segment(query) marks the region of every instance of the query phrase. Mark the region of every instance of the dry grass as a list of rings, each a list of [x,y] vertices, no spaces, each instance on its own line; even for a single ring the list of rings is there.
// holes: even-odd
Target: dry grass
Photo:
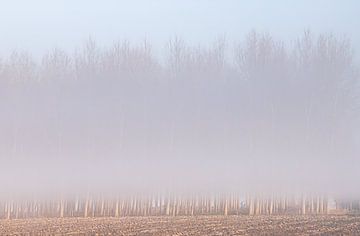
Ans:
[[[113,218],[63,218],[45,219],[0,220],[0,229],[1,235],[144,235],[251,235],[360,235],[360,217],[342,216],[231,216],[227,217],[219,216],[200,216],[196,217],[135,217]]]

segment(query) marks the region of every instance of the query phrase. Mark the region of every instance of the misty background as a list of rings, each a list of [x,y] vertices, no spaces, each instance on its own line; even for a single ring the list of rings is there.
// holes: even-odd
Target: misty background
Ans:
[[[334,1],[290,3],[283,1],[264,2],[212,1],[138,1],[130,2],[54,1],[8,1],[0,11],[0,33],[2,37],[0,48],[0,123],[1,191],[5,194],[19,194],[59,192],[114,192],[118,193],[163,191],[200,192],[309,192],[348,195],[357,195],[356,183],[359,178],[359,76],[357,58],[359,35],[355,13],[358,3],[354,1],[340,4]]]

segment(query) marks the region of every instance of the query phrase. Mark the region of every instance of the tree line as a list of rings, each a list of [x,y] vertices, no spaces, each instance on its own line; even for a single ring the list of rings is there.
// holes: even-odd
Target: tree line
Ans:
[[[176,182],[182,185],[182,181],[201,184],[202,179],[198,178],[197,171],[206,175],[213,172],[219,179],[211,184],[230,187],[241,186],[246,190],[259,183],[276,186],[277,181],[290,181],[285,186],[293,189],[292,180],[311,189],[341,187],[343,182],[335,175],[325,180],[314,178],[343,168],[350,162],[356,162],[357,140],[354,130],[358,129],[359,107],[359,74],[350,40],[329,34],[316,35],[307,31],[296,40],[289,43],[275,39],[267,33],[251,32],[233,47],[222,37],[211,46],[190,46],[180,38],[174,38],[167,43],[163,54],[156,56],[149,41],[135,46],[128,41],[118,42],[107,48],[102,48],[91,38],[71,55],[60,49],[56,49],[46,54],[38,63],[26,52],[15,52],[0,61],[0,107],[1,111],[0,154],[8,170],[3,173],[38,170],[49,177],[49,182],[66,179],[74,170],[87,176],[92,174],[123,179],[122,185],[126,185],[122,174],[142,173],[152,184],[160,179],[165,185]],[[183,171],[189,167],[194,169],[187,179],[180,181]],[[352,178],[357,174],[348,166],[348,174],[344,178]],[[143,160],[140,168],[129,160]],[[148,169],[145,163],[151,161],[156,166]],[[126,163],[127,169],[113,169]],[[28,163],[24,170],[19,168],[20,163]],[[255,175],[252,181],[247,181],[245,176]],[[212,164],[203,168],[209,159]],[[93,168],[85,163],[96,163]],[[103,164],[102,160],[108,160],[107,165]],[[86,181],[79,177],[78,182]]]

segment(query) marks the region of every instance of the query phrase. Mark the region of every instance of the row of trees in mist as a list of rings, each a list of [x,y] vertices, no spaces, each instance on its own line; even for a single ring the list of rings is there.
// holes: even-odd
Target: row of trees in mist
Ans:
[[[210,47],[190,46],[178,37],[170,40],[161,56],[154,54],[149,41],[135,46],[125,40],[106,48],[98,46],[94,40],[90,39],[71,55],[59,49],[48,52],[39,63],[26,52],[15,52],[0,61],[0,155],[7,163],[2,174],[16,173],[36,168],[41,169],[40,173],[49,175],[48,182],[66,178],[78,168],[84,176],[100,172],[107,184],[111,183],[110,179],[138,171],[144,174],[156,173],[146,180],[153,184],[158,177],[163,183],[200,184],[203,180],[212,182],[212,186],[227,187],[222,182],[246,188],[251,184],[242,177],[256,173],[256,183],[272,183],[290,181],[282,186],[291,187],[293,182],[318,184],[325,188],[330,180],[332,186],[341,185],[342,178],[354,177],[357,173],[350,168],[340,179],[336,176],[332,179],[310,178],[316,175],[344,167],[347,160],[355,161],[356,139],[354,129],[358,129],[358,73],[353,61],[353,52],[349,40],[329,35],[317,35],[306,32],[296,40],[288,43],[275,39],[268,34],[252,32],[235,46],[221,38]],[[72,183],[85,181],[79,173],[78,179],[73,178]],[[94,166],[84,165],[83,160],[93,160]],[[145,180],[131,179],[140,186]],[[21,171],[18,164],[29,162]],[[96,158],[101,158],[111,161],[105,164]],[[188,176],[182,176],[184,168],[189,171]],[[207,166],[203,165],[205,159],[212,160]],[[148,168],[148,160],[152,160],[153,168]],[[307,168],[307,172],[300,171],[299,166]],[[136,163],[129,161],[140,159],[145,161]],[[153,164],[157,159],[161,159],[161,164]],[[65,160],[71,160],[71,169],[68,164]],[[212,180],[211,173],[218,173]],[[171,175],[175,178],[162,178]],[[126,170],[119,171],[124,165]],[[40,177],[33,174],[34,179]]]
[[[79,197],[63,199],[42,200],[30,200],[23,202],[0,202],[0,219],[11,219],[51,217],[116,217],[139,216],[188,216],[211,215],[271,215],[300,214],[305,215],[342,213],[343,212],[338,205],[331,209],[328,208],[328,200],[324,197],[302,197],[298,198],[294,197],[275,197],[263,198],[241,197],[235,194],[231,194],[227,196],[217,194],[212,196],[207,195],[203,196],[170,196],[156,195],[108,198],[95,196],[84,198]],[[353,208],[358,210],[359,206],[358,202],[352,202]]]
[[[144,73],[154,73],[157,78],[161,75],[170,79],[168,73],[175,75],[186,75],[190,77],[203,77],[202,74],[207,74],[220,79],[234,76],[241,79],[252,77],[263,77],[270,72],[275,75],[288,76],[290,72],[293,78],[296,71],[316,73],[321,73],[322,78],[326,77],[324,73],[334,78],[342,74],[348,76],[352,66],[353,52],[349,40],[345,38],[338,38],[330,34],[315,35],[306,30],[303,36],[292,42],[285,42],[272,38],[269,34],[252,32],[247,35],[246,39],[231,47],[225,38],[220,38],[214,42],[212,46],[204,47],[200,46],[188,46],[182,38],[175,37],[166,44],[163,55],[154,55],[151,45],[147,40],[135,46],[128,41],[121,41],[114,43],[111,47],[104,48],[97,45],[95,39],[89,38],[81,48],[70,54],[60,49],[56,48],[44,55],[40,61],[36,61],[27,51],[15,51],[7,58],[0,59],[1,82],[22,82],[31,80],[44,81],[55,79],[75,79],[99,77],[103,79],[110,78],[119,78],[138,75]],[[313,74],[314,78],[320,74]]]

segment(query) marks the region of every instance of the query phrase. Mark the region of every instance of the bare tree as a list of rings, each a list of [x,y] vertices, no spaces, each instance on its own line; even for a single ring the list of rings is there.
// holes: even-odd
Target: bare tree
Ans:
[[[72,77],[72,64],[71,59],[63,50],[55,48],[50,52],[45,55],[42,59],[42,63],[41,65],[42,69],[41,72],[42,78],[40,79],[66,79],[70,77]]]

